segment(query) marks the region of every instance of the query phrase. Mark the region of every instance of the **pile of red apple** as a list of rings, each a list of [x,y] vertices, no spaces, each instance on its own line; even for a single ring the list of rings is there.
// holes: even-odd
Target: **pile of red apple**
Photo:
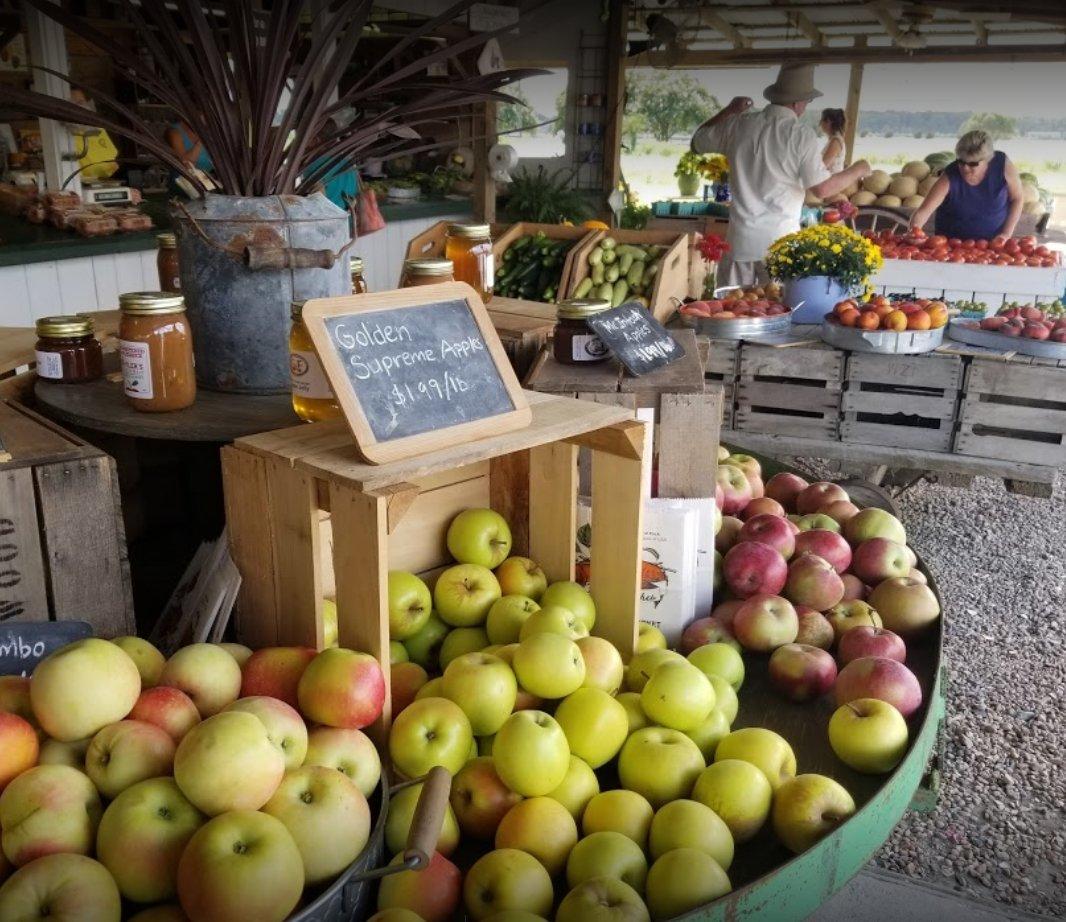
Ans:
[[[1066,317],[1050,317],[1041,308],[1031,305],[1019,307],[1014,306],[1002,309],[994,316],[985,318],[978,322],[967,322],[962,325],[972,329],[977,329],[997,333],[1005,337],[1022,337],[1037,340],[1048,340],[1058,343],[1066,343]]]
[[[691,301],[682,305],[680,309],[681,313],[690,316],[714,319],[756,318],[782,315],[790,312],[789,308],[781,302],[782,290],[779,284],[770,283],[765,286],[733,289],[720,299],[708,299]]]
[[[880,245],[884,258],[889,259],[1010,266],[1051,267],[1061,265],[1060,254],[1039,243],[1034,236],[1011,238],[998,236],[989,240],[948,238],[942,235],[928,235],[920,229],[915,228],[900,234],[891,229],[880,231],[867,230],[862,235]]]

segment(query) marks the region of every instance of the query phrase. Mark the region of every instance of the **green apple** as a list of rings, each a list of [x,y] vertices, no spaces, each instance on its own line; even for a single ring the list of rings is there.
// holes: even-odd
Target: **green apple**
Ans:
[[[703,906],[730,892],[732,888],[726,873],[706,852],[689,848],[680,848],[666,853],[656,860],[650,869],[646,881],[646,903],[653,919],[658,920],[672,919]]]
[[[524,799],[513,806],[503,818],[497,829],[494,842],[496,849],[515,848],[531,854],[543,865],[550,875],[554,876],[562,872],[566,865],[568,855],[578,840],[577,826],[570,812],[558,801],[550,797],[542,796]]]
[[[629,725],[625,707],[604,691],[592,688],[579,688],[560,703],[555,711],[555,718],[566,735],[571,753],[581,758],[593,768],[598,768],[614,758],[620,750],[628,735]]]
[[[721,709],[716,707],[700,725],[692,730],[686,731],[686,735],[696,743],[706,761],[712,760],[718,744],[730,731],[730,725],[726,713]]]
[[[164,655],[153,645],[148,641],[136,636],[124,636],[113,639],[111,642],[120,648],[132,659],[140,674],[142,690],[153,687],[157,685],[166,661]]]
[[[728,870],[734,858],[734,842],[729,828],[715,812],[701,802],[689,799],[680,799],[664,805],[655,813],[649,833],[649,851],[652,861],[677,848],[693,848],[705,852],[717,862],[723,870]]]
[[[688,655],[688,660],[710,678],[714,674],[728,682],[738,692],[745,678],[745,669],[742,656],[734,647],[723,643],[710,643],[698,647]]]
[[[103,797],[111,800],[131,785],[141,781],[171,773],[175,752],[175,743],[166,731],[151,723],[135,720],[122,720],[104,727],[93,738],[86,753],[84,769]]]
[[[500,566],[508,556],[512,543],[511,531],[505,519],[492,509],[467,509],[460,513],[452,520],[447,532],[446,541],[449,552],[461,564],[474,564],[491,569]]]
[[[616,699],[625,709],[628,722],[628,733],[630,734],[649,725],[649,721],[641,706],[640,693],[636,692],[624,692],[617,695]]]
[[[860,698],[843,705],[833,714],[828,727],[829,740],[834,753],[846,764],[857,771],[869,774],[884,774],[895,768],[905,754],[908,743],[908,726],[900,712],[890,703],[875,698]]]
[[[549,699],[563,698],[580,688],[585,678],[585,664],[580,650],[574,641],[561,635],[552,633],[537,633],[521,641],[513,656],[514,671],[522,688],[542,698]]]
[[[454,774],[466,763],[473,742],[473,735],[469,720],[458,705],[446,698],[427,697],[416,700],[395,718],[389,734],[389,751],[395,768],[407,778],[420,778],[436,765],[441,765]]]
[[[641,692],[641,703],[644,711],[651,721],[659,725],[684,732],[695,729],[705,720],[715,706],[715,694],[710,682],[700,670],[685,660],[677,662],[666,662],[656,668]]]
[[[546,796],[559,802],[569,811],[576,821],[580,819],[587,805],[600,791],[598,778],[590,766],[577,756],[571,755],[567,772],[562,782]]]
[[[733,731],[720,742],[715,754],[715,760],[738,759],[749,762],[761,770],[775,792],[786,781],[794,777],[796,770],[796,760],[792,748],[785,739],[773,731],[764,728],[752,727]]]
[[[772,811],[772,822],[775,833],[785,846],[797,854],[808,849],[854,814],[856,807],[853,799],[846,789],[833,779],[818,774],[803,774],[785,781],[775,792]]]
[[[415,696],[415,700],[430,697],[445,697],[442,690],[443,684],[443,676],[438,676],[427,681],[417,692]]]
[[[325,648],[337,647],[339,634],[338,613],[336,602],[332,599],[324,598],[322,604],[323,644]],[[238,661],[239,665],[243,666],[243,662]]]
[[[445,671],[452,661],[462,656],[470,653],[479,652],[489,645],[487,635],[482,627],[462,627],[451,629],[442,643],[439,656],[440,668]]]
[[[626,668],[625,677],[625,686],[628,691],[641,692],[649,678],[658,666],[666,662],[677,661],[684,662],[684,656],[674,651],[656,648],[633,656]]]
[[[394,640],[389,643],[390,666],[400,663],[410,661],[411,657],[403,642]]]
[[[445,638],[450,631],[450,627],[434,612],[420,631],[403,642],[410,660],[420,665],[428,671],[434,671],[438,668],[440,648]]]
[[[556,633],[573,640],[588,636],[589,632],[581,618],[569,610],[558,605],[547,605],[532,614],[525,620],[520,629],[519,640],[524,640],[536,633]]]
[[[540,566],[528,557],[508,557],[496,568],[495,573],[500,584],[502,592],[506,595],[518,595],[528,597],[534,601],[539,600],[547,586],[547,578]]]
[[[541,863],[531,855],[523,851],[508,848],[494,850],[478,859],[467,873],[463,886],[463,899],[466,910],[472,920],[484,920],[508,910],[521,910],[546,918],[550,917],[554,899],[554,893],[550,876]]]
[[[698,777],[692,791],[692,798],[713,810],[727,825],[736,843],[746,842],[755,836],[765,823],[770,811],[773,794],[771,786],[764,773],[752,763],[736,759],[725,759],[708,766]]]
[[[668,645],[664,634],[659,628],[645,621],[639,621],[638,626],[638,635],[635,649],[635,653],[639,654],[655,649],[666,649]]]
[[[467,716],[475,737],[494,734],[513,711],[517,693],[517,682],[511,667],[499,657],[477,652],[460,655],[449,662],[445,668],[441,689],[444,696],[459,705]]]
[[[621,786],[641,794],[655,807],[688,796],[696,779],[705,766],[703,756],[695,743],[681,732],[673,729],[657,727],[649,727],[632,733],[624,745],[618,759],[618,770]]]
[[[114,880],[102,864],[84,855],[64,853],[51,853],[35,859],[14,872],[0,890],[0,918],[7,922],[46,919],[50,922],[113,922],[122,918],[122,899]],[[188,918],[179,910],[179,919]]]
[[[633,840],[621,833],[613,831],[599,831],[580,840],[571,851],[566,865],[567,883],[571,889],[586,881],[601,876],[624,881],[639,894],[643,893],[648,867],[643,851]]]
[[[521,800],[521,796],[510,790],[499,777],[490,754],[481,756],[466,763],[453,779],[450,796],[450,803],[462,832],[477,839],[492,840],[501,821],[508,810]]]
[[[226,711],[241,711],[253,714],[262,722],[267,731],[268,737],[285,759],[285,771],[291,771],[303,765],[307,754],[308,740],[308,731],[303,719],[295,709],[281,700],[267,696],[252,696],[241,698],[226,707]]]
[[[427,586],[418,576],[404,571],[390,570],[388,574],[388,601],[390,637],[394,640],[402,641],[417,634],[426,624],[432,611],[432,597]]]
[[[633,791],[620,789],[598,793],[587,805],[582,818],[582,830],[584,835],[588,836],[598,832],[617,832],[629,838],[643,850],[646,845],[654,810],[645,797]]]
[[[585,880],[570,891],[560,904],[556,913],[555,922],[650,922],[649,913],[639,893],[622,880],[609,876],[602,876]]]
[[[739,709],[739,700],[736,692],[726,680],[715,674],[708,677],[715,692],[716,701],[715,708],[723,713],[730,727],[735,720]]]
[[[538,601],[542,606],[557,605],[569,610],[579,617],[584,623],[587,630],[591,632],[596,620],[596,611],[595,604],[589,592],[574,581],[563,581],[550,584]]]
[[[621,686],[624,675],[624,664],[618,649],[603,637],[582,637],[576,641],[585,662],[586,674],[583,686],[598,688],[613,696]]]
[[[541,607],[532,598],[522,595],[510,594],[504,595],[493,603],[487,615],[485,627],[490,642],[495,645],[507,645],[518,641],[523,623]]]
[[[543,796],[557,788],[565,779],[570,763],[570,751],[564,732],[555,719],[542,711],[519,711],[511,715],[497,732],[493,747],[492,757],[499,777],[512,790],[525,797]]]
[[[308,745],[304,765],[320,765],[336,769],[346,775],[356,786],[365,797],[369,797],[377,787],[381,777],[381,762],[377,749],[367,735],[360,730],[319,726],[311,729],[308,735]]]
[[[907,545],[905,528],[897,518],[887,511],[874,507],[870,507],[862,510],[847,521],[843,529],[844,536],[853,548],[872,538],[885,538],[901,545]]]
[[[411,910],[399,907],[396,907],[388,909],[382,910],[370,916],[367,922],[424,922],[421,916]]]
[[[422,782],[402,788],[390,795],[390,799],[385,828],[385,837],[386,847],[391,855],[404,851],[423,787]],[[448,804],[445,808],[434,850],[447,857],[455,851],[460,839],[460,829],[452,806]]]
[[[447,569],[440,574],[434,587],[433,596],[436,611],[443,620],[454,627],[470,627],[484,624],[489,610],[502,595],[498,581],[490,569],[476,564],[461,564]]]

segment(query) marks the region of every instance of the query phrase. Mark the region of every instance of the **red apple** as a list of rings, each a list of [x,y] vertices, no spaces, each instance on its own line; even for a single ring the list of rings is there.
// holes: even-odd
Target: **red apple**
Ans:
[[[720,484],[716,482],[715,489],[715,500],[717,508],[721,511],[724,504],[724,492]]]
[[[779,552],[774,548],[756,541],[747,541],[735,545],[725,556],[723,563],[723,573],[726,584],[737,597],[746,599],[756,594],[776,595],[783,589],[788,578],[788,566]]]
[[[831,647],[835,637],[832,625],[822,613],[809,608],[797,609],[797,614],[799,627],[796,639],[797,643],[816,647],[827,650]]]
[[[729,626],[717,617],[712,616],[695,620],[686,627],[682,635],[679,646],[682,653],[686,655],[699,647],[712,643],[721,642],[735,644],[735,638]],[[737,599],[736,601],[723,603],[734,607],[731,612],[744,603]]]
[[[860,600],[864,600],[870,592],[869,588],[857,577],[853,574],[849,573],[845,573],[841,576],[845,589],[845,593],[842,601]]]
[[[842,526],[851,518],[860,511],[859,507],[850,501],[844,500],[838,500],[831,502],[816,511],[820,514],[827,515]]]
[[[726,515],[733,515],[740,512],[753,497],[752,488],[747,476],[741,468],[731,464],[721,464],[716,471],[716,481],[723,491],[723,501],[722,512]]]
[[[298,707],[297,687],[306,667],[317,654],[316,649],[309,647],[270,647],[255,651],[242,667],[241,697],[266,696],[277,698],[294,707]]]
[[[741,512],[739,516],[745,522],[758,515],[768,515],[782,517],[785,515],[785,509],[779,502],[769,497],[763,496],[751,500]]]
[[[496,771],[491,757],[481,757],[468,761],[452,779],[450,801],[460,828],[464,834],[480,839],[492,841],[500,822],[513,805],[521,800],[521,796],[511,791],[502,781]]]
[[[846,540],[838,533],[824,529],[813,529],[801,532],[795,537],[795,558],[805,554],[811,554],[820,557],[830,563],[838,574],[843,574],[852,564],[852,550]]]
[[[794,510],[797,496],[810,485],[807,481],[795,474],[786,472],[781,472],[773,476],[765,483],[764,495],[779,502],[787,510]]]
[[[747,520],[737,536],[736,543],[755,541],[774,547],[786,560],[793,555],[796,545],[796,535],[787,519],[773,514],[759,514]]]
[[[385,693],[385,683],[383,673],[376,659],[370,655],[341,648],[329,648],[317,654],[304,671],[298,686],[299,711],[310,721],[327,726],[360,729],[374,723],[381,714]]]
[[[861,698],[878,698],[895,706],[905,718],[909,718],[922,704],[922,692],[916,677],[907,667],[893,659],[877,656],[854,659],[841,669],[835,687],[835,698],[838,707]]]
[[[820,697],[832,688],[837,676],[836,663],[828,652],[815,646],[796,643],[790,643],[779,647],[772,653],[768,666],[769,679],[774,688],[790,700],[801,702]]]
[[[736,543],[740,532],[744,524],[740,519],[729,515],[724,515],[721,522],[721,526],[715,538],[715,548],[719,553],[724,554]]]
[[[861,625],[850,630],[843,634],[838,645],[838,657],[842,665],[863,657],[882,657],[906,663],[906,646],[901,637],[890,630],[865,625]]]
[[[737,638],[746,649],[758,652],[768,652],[780,646],[794,641],[798,632],[798,617],[791,603],[779,596],[770,594],[760,594],[749,598],[736,613],[733,625]]]
[[[813,514],[823,507],[833,502],[840,501],[849,501],[849,496],[843,488],[836,484],[828,482],[816,482],[804,489],[796,498],[795,505],[797,513],[801,515]]]
[[[166,731],[177,744],[189,730],[202,720],[192,699],[179,689],[163,686],[143,690],[129,715],[129,719],[150,723]]]
[[[428,865],[420,871],[406,870],[382,878],[378,888],[377,907],[379,911],[391,909],[407,909],[426,922],[448,922],[459,908],[461,897],[462,875],[459,868],[438,852],[434,852]],[[391,859],[391,865],[401,864],[405,859],[405,852],[400,852]]]
[[[906,547],[886,538],[871,538],[855,548],[855,552],[851,565],[852,572],[865,583],[873,586],[893,576],[905,576],[910,572],[911,562]]]
[[[1048,339],[1050,332],[1047,327],[1040,323],[1028,323],[1023,327],[1022,336],[1035,340],[1044,340]]]
[[[822,558],[812,554],[806,554],[793,560],[788,569],[788,575],[783,594],[794,604],[801,604],[819,611],[826,611],[841,601],[844,589],[842,580],[832,565]]]

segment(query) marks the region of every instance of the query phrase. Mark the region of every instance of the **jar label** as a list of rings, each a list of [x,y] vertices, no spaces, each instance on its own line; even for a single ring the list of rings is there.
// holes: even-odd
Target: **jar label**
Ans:
[[[472,247],[471,252],[477,257],[479,274],[484,289],[488,290],[493,288],[494,284],[494,256],[491,243],[483,243]]]
[[[290,351],[290,376],[292,393],[297,396],[310,399],[334,399],[333,392],[316,353],[312,351]]]
[[[577,334],[572,337],[572,359],[577,362],[586,361],[600,361],[607,355],[608,349],[599,337],[593,334]]]
[[[154,396],[150,353],[148,343],[120,340],[119,347],[125,394],[130,397],[151,400]]]
[[[60,353],[39,351],[35,351],[35,358],[37,365],[37,375],[43,378],[55,380],[62,380],[63,376],[62,358]]]

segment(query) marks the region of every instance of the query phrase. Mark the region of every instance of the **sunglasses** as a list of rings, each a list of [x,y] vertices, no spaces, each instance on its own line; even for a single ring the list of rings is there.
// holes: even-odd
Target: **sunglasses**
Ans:
[[[976,161],[967,161],[959,159],[957,162],[960,166],[965,166],[971,168],[977,168],[984,162],[980,160]]]

